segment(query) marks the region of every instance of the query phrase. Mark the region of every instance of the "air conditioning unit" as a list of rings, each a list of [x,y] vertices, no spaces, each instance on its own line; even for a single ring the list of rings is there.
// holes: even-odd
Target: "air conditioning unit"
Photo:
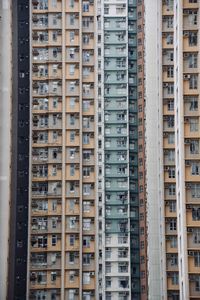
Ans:
[[[184,74],[183,78],[185,79],[183,80],[189,80],[190,79],[190,75],[188,74]]]
[[[163,132],[163,137],[168,137],[168,132]]]
[[[192,209],[192,205],[186,205],[186,209],[189,210],[191,210]]]
[[[185,187],[186,185],[186,189],[190,189],[191,188],[191,184],[190,183],[186,183]]]
[[[184,143],[186,144],[190,144],[190,140],[189,139],[185,139]]]
[[[193,251],[188,251],[188,255],[190,256],[194,256],[195,254],[195,252]]]
[[[185,117],[184,120],[185,123],[189,123],[190,119],[187,117]]]

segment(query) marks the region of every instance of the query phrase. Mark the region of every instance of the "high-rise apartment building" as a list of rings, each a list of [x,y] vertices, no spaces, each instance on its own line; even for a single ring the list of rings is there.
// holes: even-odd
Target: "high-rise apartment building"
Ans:
[[[193,0],[122,0],[118,1],[108,0],[4,0],[0,6],[0,39],[4,38],[5,45],[9,45],[4,32],[12,39],[12,52],[6,52],[12,62],[12,110],[9,106],[10,67],[6,70],[2,56],[7,55],[3,46],[0,53],[1,65],[0,88],[7,85],[8,90],[4,90],[1,115],[1,120],[11,112],[12,121],[3,133],[9,135],[11,126],[11,138],[5,144],[1,142],[0,150],[5,161],[11,145],[11,172],[2,159],[1,183],[6,178],[6,184],[1,185],[2,197],[11,199],[0,203],[2,211],[6,210],[8,214],[0,214],[6,220],[10,219],[10,238],[7,224],[0,236],[2,244],[9,241],[9,252],[5,249],[1,259],[4,263],[0,273],[5,283],[0,294],[4,300],[6,283],[4,279],[8,277],[8,300],[42,299],[51,300],[188,300],[200,299],[200,238],[199,129],[199,0]],[[12,19],[6,28],[5,16]],[[9,76],[1,77],[5,69]],[[1,130],[0,135],[1,141],[5,138]],[[8,256],[8,266],[4,260]]]
[[[95,166],[95,103],[96,81],[95,70],[96,66],[95,33],[96,14],[94,1],[47,1],[33,1],[30,8],[31,22],[31,52],[30,56],[31,68],[31,118],[30,122],[31,132],[31,152],[30,170],[32,175],[30,180],[29,217],[29,244],[28,267],[29,272],[27,296],[35,300],[42,296],[51,299],[96,299],[95,293],[96,279],[96,262],[97,258],[95,240],[96,227]]]
[[[162,86],[160,108],[162,121],[160,118],[161,138],[163,135],[163,142],[161,142],[163,152],[160,158],[162,176],[161,186],[162,236],[162,261],[163,295],[164,299],[197,299],[200,297],[199,250],[199,241],[198,237],[199,229],[199,217],[198,213],[200,204],[198,191],[199,187],[198,169],[199,163],[199,66],[199,1],[195,0],[186,0],[182,1],[162,1],[162,15],[160,20],[162,29],[162,56],[160,65],[162,77],[160,80]]]
[[[111,1],[103,1],[99,3],[99,11],[101,11],[99,23],[100,29],[98,39],[99,69],[99,80],[101,83],[98,90],[99,112],[98,124],[100,136],[98,145],[99,149],[99,171],[100,175],[99,194],[99,205],[102,216],[101,230],[99,230],[102,244],[101,251],[103,260],[100,272],[102,279],[102,289],[101,299],[139,299],[140,287],[139,278],[140,274],[139,265],[139,237],[138,214],[138,172],[137,163],[138,159],[137,152],[137,1],[122,1],[119,3]]]

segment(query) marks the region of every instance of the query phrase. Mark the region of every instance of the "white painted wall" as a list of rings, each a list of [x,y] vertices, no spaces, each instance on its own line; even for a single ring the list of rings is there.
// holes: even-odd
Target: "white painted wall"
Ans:
[[[148,236],[148,272],[149,276],[148,280],[149,296],[149,300],[162,300],[161,291],[160,257],[160,215],[159,208],[160,210],[159,185],[159,127],[158,129],[159,121],[159,100],[161,103],[162,97],[159,98],[159,84],[158,80],[159,72],[158,64],[159,58],[158,40],[157,31],[159,19],[157,14],[159,9],[157,1],[153,1],[145,0],[145,57],[146,97],[146,168],[147,174],[146,178],[147,182],[147,214]]]
[[[11,21],[10,0],[4,0],[0,2],[0,74],[0,247],[1,251],[0,260],[0,299],[6,299],[7,282],[8,268],[8,251],[9,225],[10,203],[10,175],[11,131]]]

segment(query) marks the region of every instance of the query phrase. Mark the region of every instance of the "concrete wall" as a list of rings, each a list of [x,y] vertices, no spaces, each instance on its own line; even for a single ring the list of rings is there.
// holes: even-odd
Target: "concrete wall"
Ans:
[[[0,299],[6,299],[7,282],[8,266],[8,249],[9,227],[10,199],[10,164],[11,142],[10,136],[11,130],[11,19],[10,0],[2,0],[0,3],[0,73],[0,247],[1,251],[0,260]]]
[[[159,19],[157,14],[158,10],[157,1],[153,1],[145,0],[145,50],[146,51],[145,58],[146,65],[145,66],[146,90],[146,137],[145,135],[146,143],[146,172],[147,194],[147,205],[148,247],[147,251],[148,257],[148,275],[149,273],[148,284],[149,291],[148,300],[162,300],[161,293],[160,260],[160,248],[159,241],[160,243],[159,196],[158,189],[159,191],[159,136],[158,134],[159,130],[158,126],[159,122],[159,117],[158,113],[159,109],[159,99],[158,92],[159,88],[158,77],[159,73],[158,62],[159,55],[157,29],[159,25],[157,23]]]

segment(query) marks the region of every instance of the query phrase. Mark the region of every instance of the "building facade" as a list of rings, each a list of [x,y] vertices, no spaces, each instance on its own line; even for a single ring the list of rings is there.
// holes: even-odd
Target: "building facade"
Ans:
[[[10,229],[9,248],[4,252],[3,260],[8,256],[8,266],[4,263],[2,270],[8,270],[8,299],[89,300],[155,300],[200,299],[200,240],[199,129],[199,0],[166,0],[160,1],[122,0],[118,1],[104,0],[30,0],[10,1],[3,1],[0,7],[1,40],[3,30],[11,35],[11,26],[5,27],[5,14],[10,18],[12,6],[12,55],[8,52],[13,61],[12,106],[1,106],[8,115],[12,110],[12,123],[6,128],[8,135],[12,126],[11,139],[0,149],[4,156],[9,149],[11,140],[12,152],[10,162],[12,174],[1,161],[3,171],[0,180],[6,176],[6,185],[2,184],[3,197],[10,198],[11,207],[3,201],[0,208],[7,211],[6,219],[11,223],[1,235],[3,244],[7,241]],[[0,72],[0,81],[4,99],[10,99],[9,70],[7,83]],[[1,50],[0,54],[5,56],[5,50]],[[1,140],[6,139],[0,131]],[[4,62],[0,56],[2,67]]]
[[[160,98],[160,123],[161,128],[160,132],[161,146],[163,150],[160,156],[161,200],[161,228],[162,256],[162,289],[163,299],[198,299],[200,294],[199,283],[199,241],[198,237],[199,229],[199,218],[198,214],[199,206],[199,197],[198,193],[199,183],[198,173],[199,139],[199,28],[199,1],[195,0],[186,0],[182,1],[163,1],[161,10],[162,14],[160,21],[162,32],[162,45],[160,65],[160,71],[162,75]]]
[[[29,244],[28,283],[27,298],[32,299],[44,298],[49,299],[95,299],[96,273],[95,261],[98,257],[95,242],[96,225],[95,200],[95,101],[95,27],[96,17],[94,1],[52,1],[40,0],[33,1],[30,8],[31,22],[31,50],[30,54],[31,70],[31,123],[30,164],[31,176],[30,180],[29,219]]]

